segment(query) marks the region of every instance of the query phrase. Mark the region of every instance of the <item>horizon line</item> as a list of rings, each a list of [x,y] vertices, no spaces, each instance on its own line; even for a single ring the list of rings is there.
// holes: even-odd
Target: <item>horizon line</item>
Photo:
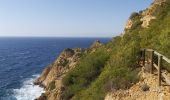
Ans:
[[[99,36],[74,36],[76,37],[72,36],[0,36],[0,38],[112,38],[116,36],[105,37]]]

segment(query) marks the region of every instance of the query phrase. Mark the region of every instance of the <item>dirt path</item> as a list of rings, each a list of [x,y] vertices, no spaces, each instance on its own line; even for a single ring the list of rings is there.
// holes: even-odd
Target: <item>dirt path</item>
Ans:
[[[170,86],[165,86],[167,85],[163,82],[162,81],[163,86],[159,87],[158,86],[158,80],[157,75],[156,73],[152,74],[148,73],[149,72],[144,72],[144,70],[143,70],[139,73],[140,79],[140,81],[132,86],[130,89],[126,90],[117,90],[119,91],[109,93],[105,98],[105,100],[170,100]]]

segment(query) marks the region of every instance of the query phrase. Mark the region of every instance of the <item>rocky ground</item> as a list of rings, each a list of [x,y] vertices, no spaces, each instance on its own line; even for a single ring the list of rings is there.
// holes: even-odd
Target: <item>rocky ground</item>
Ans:
[[[110,92],[105,98],[105,100],[170,100],[170,87],[165,85],[167,84],[163,82],[162,81],[162,86],[159,87],[158,84],[158,80],[157,76],[158,77],[156,72],[153,74],[147,73],[149,72],[144,72],[144,70],[142,70],[139,74],[140,78],[139,82],[133,85],[130,89],[126,90],[121,90]]]

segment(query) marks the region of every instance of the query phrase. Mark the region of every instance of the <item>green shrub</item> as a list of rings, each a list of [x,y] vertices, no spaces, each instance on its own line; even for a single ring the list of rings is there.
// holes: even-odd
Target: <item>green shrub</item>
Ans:
[[[65,84],[66,89],[63,94],[63,98],[65,99],[69,99],[70,98],[81,90],[82,90],[88,87],[92,81],[94,81],[97,76],[101,73],[102,69],[104,66],[106,62],[109,57],[109,55],[108,55],[106,50],[103,48],[96,51],[97,52],[90,53],[84,56],[80,61],[75,68],[75,69],[72,70],[64,77],[63,82],[64,86]]]
[[[56,85],[55,87],[55,81],[53,81],[49,84],[49,88],[48,86],[49,90],[51,90],[55,89]]]
[[[70,62],[66,59],[64,59],[64,63],[63,61],[62,66],[64,66],[64,67]]]
[[[139,13],[135,12],[133,12],[130,16],[129,18],[132,19],[136,17],[137,16],[139,16]]]

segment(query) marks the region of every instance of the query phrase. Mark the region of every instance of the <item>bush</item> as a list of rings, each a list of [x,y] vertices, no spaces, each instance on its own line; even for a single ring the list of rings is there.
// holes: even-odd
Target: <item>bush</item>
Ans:
[[[63,94],[63,98],[65,99],[69,99],[70,98],[80,91],[88,87],[92,81],[94,81],[97,76],[101,73],[102,69],[104,66],[106,62],[109,57],[109,55],[108,55],[106,50],[103,48],[101,49],[100,49],[93,53],[90,53],[84,56],[80,61],[75,68],[75,69],[72,70],[64,77],[63,82],[64,86],[65,84],[66,89]]]
[[[56,85],[55,87],[55,81],[53,81],[49,84],[49,88],[48,86],[49,90],[51,90],[55,89]]]
[[[137,73],[139,73],[135,70],[136,56],[138,49],[139,51],[138,41],[129,39],[128,40],[127,42],[126,39],[119,40],[119,39],[114,41],[119,41],[119,43],[123,42],[124,45],[120,45],[116,46],[117,44],[111,46],[115,46],[116,48],[117,49],[113,49],[112,55],[99,76],[94,80],[96,81],[92,81],[91,85],[86,89],[79,91],[73,98],[73,100],[103,100],[106,93],[112,89],[126,89],[128,88],[134,83],[138,80]],[[124,44],[124,41],[126,41],[126,44]],[[108,44],[107,46],[109,46]]]
[[[74,54],[74,50],[70,49],[71,48],[67,48],[64,50],[65,54],[66,57],[70,57]]]
[[[137,16],[139,16],[139,13],[135,12],[133,12],[130,16],[129,18],[132,19],[136,17]]]
[[[64,63],[63,61],[62,66],[64,66],[64,67],[70,62],[66,59],[64,59]]]

